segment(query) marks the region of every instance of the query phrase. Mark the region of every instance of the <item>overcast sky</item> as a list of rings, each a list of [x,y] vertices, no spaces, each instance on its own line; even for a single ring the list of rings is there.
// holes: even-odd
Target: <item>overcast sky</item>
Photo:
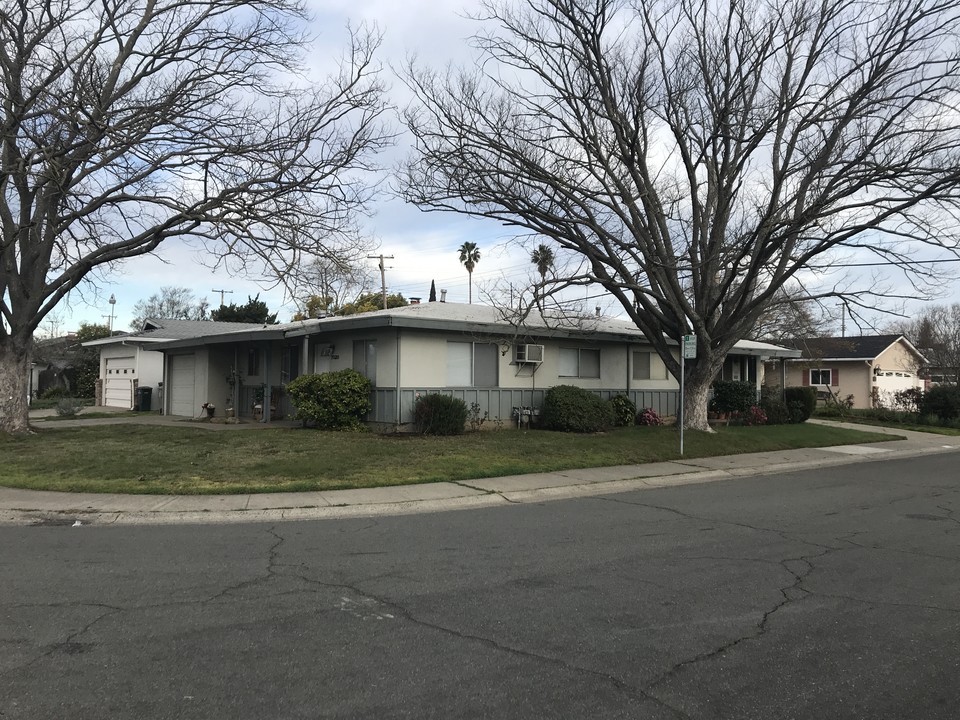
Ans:
[[[406,297],[428,295],[432,279],[438,290],[447,289],[449,301],[467,302],[467,274],[458,261],[457,248],[465,241],[473,241],[481,248],[481,260],[474,273],[474,299],[482,298],[481,288],[504,278],[521,284],[529,281],[532,269],[527,252],[509,242],[513,235],[509,228],[448,213],[425,213],[388,196],[379,201],[365,227],[380,247],[378,251],[395,257],[387,262],[388,292],[401,292]],[[391,86],[391,101],[402,108],[408,101],[406,90],[389,69],[400,65],[409,54],[415,54],[421,62],[434,67],[469,62],[473,54],[466,42],[479,26],[465,14],[478,8],[478,0],[308,0],[315,18],[313,29],[317,39],[307,62],[320,70],[346,47],[347,24],[376,23],[384,36],[379,58],[384,66],[384,77]],[[231,277],[224,272],[213,273],[202,265],[196,251],[176,241],[161,246],[157,257],[136,258],[115,267],[96,292],[85,290],[74,293],[42,327],[42,333],[74,331],[81,322],[105,323],[111,309],[107,300],[112,293],[116,298],[114,329],[128,329],[134,304],[167,286],[189,287],[198,299],[205,297],[213,308],[220,305],[219,289],[231,291],[225,302],[245,303],[247,296],[258,294],[286,322],[298,307],[280,288],[267,289],[241,277]],[[403,136],[386,161],[391,164],[407,153]],[[618,314],[615,305],[600,301],[605,313]],[[941,301],[954,301],[956,290]],[[379,276],[375,286],[369,289],[379,291]],[[590,299],[590,308],[599,301]]]

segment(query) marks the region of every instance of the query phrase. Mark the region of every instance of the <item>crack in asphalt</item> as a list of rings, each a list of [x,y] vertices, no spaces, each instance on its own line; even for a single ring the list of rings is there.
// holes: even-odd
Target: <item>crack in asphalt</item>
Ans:
[[[348,582],[327,582],[298,573],[293,574],[304,582],[325,588],[351,591],[362,600],[367,600],[390,609],[398,616],[417,626],[445,634],[461,640],[477,642],[489,648],[523,658],[556,666],[570,672],[604,680],[623,692],[630,694],[641,700],[649,701],[672,713],[681,720],[690,720],[690,716],[640,687],[634,686],[611,674],[572,664],[563,659],[507,645],[496,640],[472,633],[468,633],[437,623],[418,618],[405,607],[397,602],[376,595]]]
[[[276,540],[267,550],[267,566],[264,575],[246,580],[227,586],[217,593],[205,599],[188,603],[197,602],[204,604],[211,603],[237,591],[252,587],[271,580],[277,575],[277,568],[282,567],[278,562],[280,548],[286,540],[276,532],[276,525],[268,527],[265,532]]]

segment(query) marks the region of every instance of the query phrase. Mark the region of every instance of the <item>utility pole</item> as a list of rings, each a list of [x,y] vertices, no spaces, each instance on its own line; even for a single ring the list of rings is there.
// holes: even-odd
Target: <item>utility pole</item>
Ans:
[[[234,291],[219,289],[212,289],[211,292],[220,293],[221,299],[221,303],[220,307],[224,307],[225,301],[224,303],[224,298],[225,294],[232,294]]]
[[[368,259],[378,259],[379,263],[378,263],[381,275],[382,297],[383,309],[387,310],[387,294],[385,276],[385,269],[386,269],[384,261],[386,259],[394,259],[393,255],[386,256],[382,254],[376,255],[367,255]]]

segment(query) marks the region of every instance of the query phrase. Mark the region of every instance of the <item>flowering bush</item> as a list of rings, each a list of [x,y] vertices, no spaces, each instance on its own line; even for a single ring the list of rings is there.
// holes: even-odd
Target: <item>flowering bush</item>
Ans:
[[[659,426],[663,424],[663,421],[656,411],[651,408],[646,408],[637,415],[636,424],[642,426]]]
[[[748,426],[764,425],[769,421],[766,412],[760,407],[755,405],[750,407],[748,411],[742,415],[742,421],[743,425]]]

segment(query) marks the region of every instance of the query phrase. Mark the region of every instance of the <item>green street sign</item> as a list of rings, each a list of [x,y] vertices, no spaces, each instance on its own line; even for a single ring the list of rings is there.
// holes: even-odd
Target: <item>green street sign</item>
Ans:
[[[695,359],[697,355],[696,335],[684,335],[682,343],[682,355],[683,359]]]

